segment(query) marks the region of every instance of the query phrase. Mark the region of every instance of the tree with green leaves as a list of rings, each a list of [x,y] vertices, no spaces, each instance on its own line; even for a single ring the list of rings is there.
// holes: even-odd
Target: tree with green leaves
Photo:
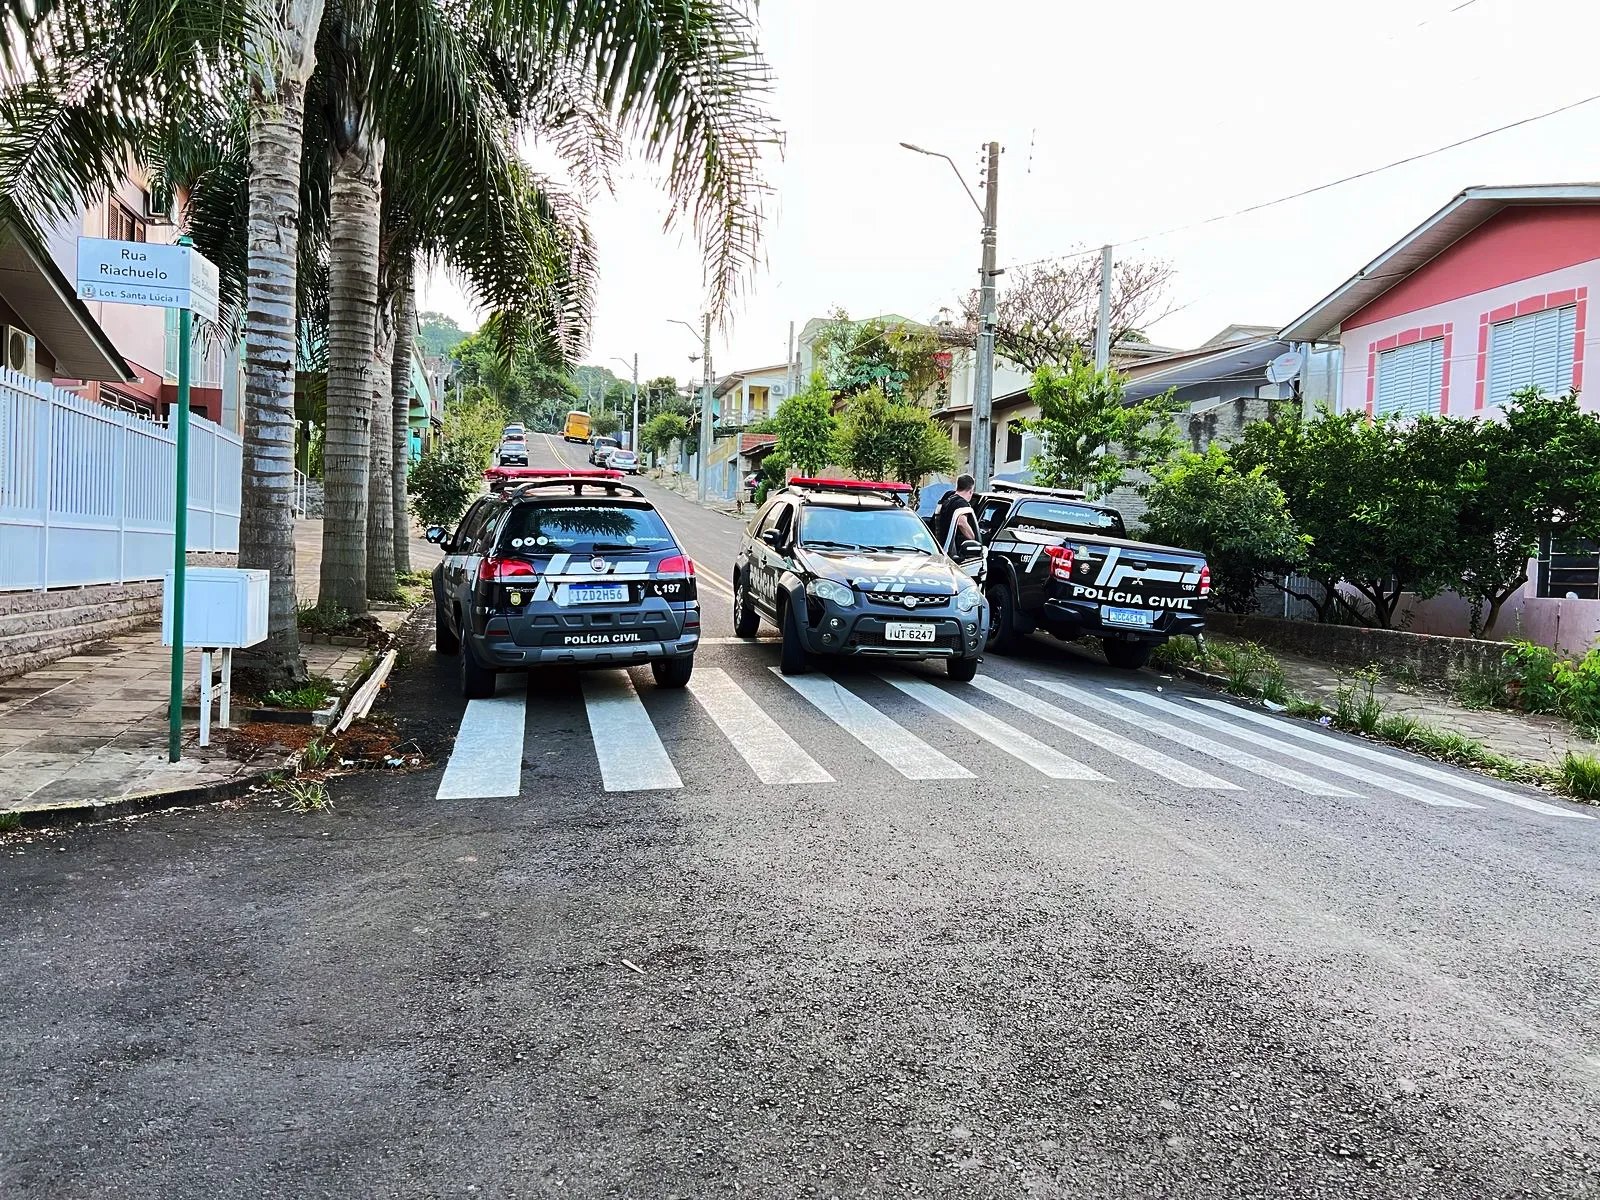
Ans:
[[[623,424],[619,414],[612,410],[605,410],[591,414],[590,423],[591,433],[595,436],[603,436],[608,437],[616,435]]]
[[[1135,403],[1125,400],[1122,378],[1114,369],[1097,370],[1083,355],[1074,353],[1065,367],[1043,365],[1035,372],[1029,395],[1040,410],[1040,417],[1022,424],[1041,439],[1041,451],[1029,464],[1036,482],[1049,487],[1081,488],[1092,496],[1106,494],[1169,459],[1179,446],[1173,415],[1181,406],[1172,392]]]
[[[933,421],[929,413],[916,405],[891,401],[875,386],[853,397],[839,419],[836,441],[839,463],[858,475],[870,480],[892,480],[918,486],[929,474],[955,472],[959,461],[948,433]]]
[[[769,459],[785,466],[791,466],[802,475],[813,476],[832,461],[836,452],[837,422],[833,412],[833,396],[825,380],[818,373],[805,390],[784,400],[777,409],[776,448]]]
[[[1237,469],[1219,444],[1213,443],[1203,455],[1186,451],[1156,468],[1154,481],[1142,489],[1148,505],[1143,516],[1146,540],[1192,549],[1204,554],[1210,567],[1214,601],[1227,612],[1253,611],[1256,588],[1276,575],[1297,570],[1304,564],[1309,539],[1296,528],[1283,491],[1261,465],[1244,472]]]
[[[469,336],[468,331],[462,329],[454,319],[443,313],[430,311],[417,314],[418,332],[418,341],[425,356],[431,358],[445,358],[463,341]]]
[[[659,456],[664,456],[669,453],[674,442],[681,442],[688,438],[689,430],[688,423],[684,417],[676,413],[664,412],[656,415],[643,425],[640,431],[640,440],[643,448]]]
[[[837,308],[812,342],[814,357],[830,390],[837,396],[851,397],[877,386],[888,399],[920,402],[944,378],[943,345],[929,328],[915,324],[888,321],[878,318],[854,321],[843,308]]]

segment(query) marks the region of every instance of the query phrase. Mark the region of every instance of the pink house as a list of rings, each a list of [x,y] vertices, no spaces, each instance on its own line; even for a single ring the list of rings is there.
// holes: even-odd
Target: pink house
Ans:
[[[1600,370],[1600,328],[1590,321],[1590,291],[1600,300],[1600,184],[1470,187],[1280,332],[1285,341],[1337,343],[1343,352],[1338,407],[1372,414],[1492,416],[1513,392],[1532,385],[1553,393],[1583,387],[1586,363]],[[1517,634],[1580,654],[1600,640],[1600,545],[1558,539],[1544,546],[1523,594],[1506,605],[1496,634]],[[1463,635],[1469,627],[1466,606],[1455,596],[1409,604],[1413,631]]]

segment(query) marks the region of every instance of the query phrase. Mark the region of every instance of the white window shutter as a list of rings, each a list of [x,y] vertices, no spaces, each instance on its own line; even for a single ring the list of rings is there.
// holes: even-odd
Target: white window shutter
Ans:
[[[1563,393],[1572,385],[1576,331],[1576,305],[1550,309],[1495,324],[1491,330],[1487,402],[1504,405],[1515,392],[1531,386],[1553,395]]]
[[[1443,356],[1443,339],[1431,339],[1383,352],[1379,357],[1375,409],[1377,415],[1394,414],[1410,417],[1439,412],[1442,395]]]

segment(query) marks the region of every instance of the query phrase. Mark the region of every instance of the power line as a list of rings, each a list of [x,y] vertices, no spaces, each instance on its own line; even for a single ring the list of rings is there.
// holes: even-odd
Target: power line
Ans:
[[[1600,92],[1544,112],[1522,118],[1428,150],[1267,201],[1261,202],[1218,215],[1117,242],[1118,247],[1129,246],[1250,214],[1369,177],[1449,151],[1500,133],[1556,116],[1600,100]],[[1047,257],[1009,265],[1010,270],[1053,262],[1064,262],[1100,252],[1094,249]]]

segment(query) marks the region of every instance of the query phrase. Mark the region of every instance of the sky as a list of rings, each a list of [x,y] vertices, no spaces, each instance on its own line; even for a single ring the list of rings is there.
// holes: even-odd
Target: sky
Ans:
[[[1147,332],[1161,345],[1195,346],[1231,323],[1286,325],[1466,186],[1600,180],[1600,101],[1379,174],[1230,220],[1196,223],[1392,162],[1600,93],[1600,6],[1589,0],[1211,0],[1147,0],[1137,5],[1023,0],[762,0],[761,44],[776,74],[771,104],[787,143],[766,167],[772,185],[762,261],[712,341],[716,374],[784,362],[789,328],[841,306],[858,318],[888,311],[926,320],[977,283],[980,219],[946,163],[901,149],[902,140],[949,154],[977,192],[983,142],[1001,141],[998,242],[1001,266],[1115,244],[1118,257],[1163,258],[1175,268],[1170,315]],[[689,229],[662,230],[666,206],[652,167],[630,159],[614,188],[588,205],[602,272],[588,359],[619,373],[637,352],[642,376],[698,377],[698,339],[671,319],[697,324],[705,303],[699,257]],[[482,315],[452,279],[438,274],[424,281],[418,303],[475,328]]]

